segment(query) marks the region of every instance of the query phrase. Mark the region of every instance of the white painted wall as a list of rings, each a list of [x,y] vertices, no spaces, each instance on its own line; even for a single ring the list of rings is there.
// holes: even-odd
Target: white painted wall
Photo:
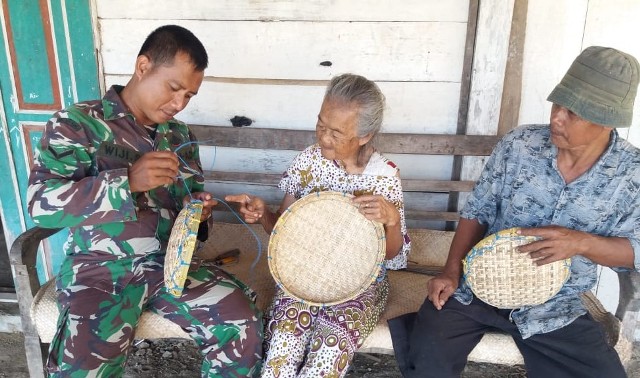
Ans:
[[[346,72],[358,73],[378,83],[387,99],[387,110],[383,130],[389,132],[426,133],[455,133],[456,127],[468,13],[468,0],[443,1],[435,0],[394,0],[322,1],[213,1],[203,0],[181,1],[137,0],[135,7],[124,1],[95,0],[99,31],[99,48],[105,85],[125,84],[132,71],[137,51],[148,33],[161,24],[174,23],[187,27],[202,40],[210,56],[210,66],[205,72],[205,80],[199,93],[178,117],[188,123],[207,125],[231,125],[229,120],[237,115],[252,118],[254,127],[310,130],[314,128],[325,87],[331,77]],[[225,149],[218,152],[215,164],[217,170],[264,171],[283,169],[281,165],[267,165],[263,159],[242,158],[237,160],[238,151]],[[442,158],[426,157],[400,167],[405,178],[445,178],[450,175],[451,164],[438,164]],[[273,151],[269,155],[276,161],[286,161],[290,154]],[[331,66],[319,65],[330,60]]]
[[[522,101],[520,111],[520,123],[547,123],[550,115],[550,103],[546,102],[546,97],[563,76],[573,60],[583,49],[593,45],[608,46],[619,49],[640,59],[640,44],[636,41],[640,31],[640,0],[537,0],[529,2],[524,59]],[[619,129],[620,134],[636,145],[640,147],[640,101],[636,101],[635,112],[636,116],[630,128]]]

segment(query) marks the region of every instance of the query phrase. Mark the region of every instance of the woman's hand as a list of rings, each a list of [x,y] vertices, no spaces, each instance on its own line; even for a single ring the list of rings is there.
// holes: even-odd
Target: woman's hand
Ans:
[[[400,222],[400,215],[398,210],[395,205],[386,200],[382,195],[362,195],[351,200],[358,206],[360,212],[368,219],[377,221],[388,227],[392,227],[398,225]]]
[[[374,220],[383,224],[385,229],[386,251],[385,258],[389,260],[397,256],[403,246],[404,238],[401,231],[400,214],[395,205],[388,201],[382,195],[362,195],[351,200],[358,206],[360,212],[369,220]]]
[[[246,194],[239,194],[235,195],[227,195],[224,201],[237,203],[241,206],[239,210],[243,217],[245,222],[250,223],[256,223],[264,216],[266,205],[265,201],[259,197],[253,196]]]
[[[217,205],[218,201],[214,200],[212,195],[207,192],[195,192],[190,195],[185,196],[183,199],[183,208],[193,199],[199,200],[203,202],[203,208],[201,216],[200,221],[201,222],[205,221],[211,217],[213,211],[213,207]]]

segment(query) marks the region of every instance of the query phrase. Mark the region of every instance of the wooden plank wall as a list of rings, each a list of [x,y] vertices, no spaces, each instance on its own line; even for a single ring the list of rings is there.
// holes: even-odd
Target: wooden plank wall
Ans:
[[[125,1],[95,0],[99,31],[99,48],[105,85],[126,83],[141,43],[149,32],[161,24],[174,23],[188,27],[202,40],[210,55],[210,65],[199,93],[179,117],[190,124],[206,126],[230,126],[233,116],[243,116],[252,119],[251,128],[313,130],[325,87],[332,76],[346,72],[359,73],[378,83],[387,99],[387,110],[383,132],[389,133],[432,134],[456,134],[467,30],[469,1],[407,0],[400,5],[393,0],[325,1],[294,2],[290,1],[137,1],[135,9]],[[203,164],[207,169],[224,172],[281,174],[297,151],[257,148],[248,148],[203,148]],[[399,165],[403,179],[428,180],[450,180],[454,157],[447,155],[411,155],[387,153]],[[431,211],[446,211],[448,194],[425,195],[408,193],[406,199],[413,207]],[[259,193],[271,200],[282,198],[278,189],[255,188]],[[217,193],[245,189],[244,185],[222,184],[213,188]]]
[[[571,0],[559,2],[554,0],[529,1],[529,8],[524,52],[522,102],[520,109],[520,123],[548,122],[551,106],[545,99],[562,77],[575,57],[586,47],[594,45],[615,47],[633,55],[640,60],[640,45],[637,41],[637,37],[640,33],[640,1],[634,0]],[[626,137],[637,146],[640,146],[640,101],[636,101],[632,128],[619,129],[622,136]]]
[[[255,128],[238,129],[233,127],[192,125],[192,129],[199,140],[206,140],[217,148],[231,146],[249,151],[270,149],[298,151],[313,143],[316,135],[313,131]],[[379,149],[389,152],[416,155],[429,154],[427,155],[485,156],[490,154],[498,138],[497,136],[482,136],[430,134],[411,134],[383,133],[379,139]],[[447,224],[442,221],[453,222],[458,221],[458,214],[455,210],[447,209],[428,210],[422,207],[416,198],[435,195],[442,193],[455,197],[458,192],[468,192],[473,188],[474,181],[448,180],[428,180],[403,178],[406,218],[412,224],[429,221],[437,228]],[[217,190],[213,192],[230,193],[247,192],[259,195],[267,200],[269,204],[277,208],[283,195],[276,188],[281,176],[280,174],[257,173],[247,173],[231,171],[220,171],[205,166],[205,176],[209,185]],[[221,211],[226,209],[221,205]]]

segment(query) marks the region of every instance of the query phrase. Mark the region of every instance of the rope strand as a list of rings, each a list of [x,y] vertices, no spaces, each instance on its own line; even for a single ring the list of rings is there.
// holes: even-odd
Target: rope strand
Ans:
[[[256,266],[262,255],[262,244],[260,239],[252,229],[233,209],[229,204],[221,199],[213,197],[213,199],[227,207],[230,211],[250,232],[256,241],[258,254],[251,265],[250,272],[250,276],[254,277],[253,273]],[[204,180],[204,175],[200,172],[188,166],[187,162],[176,152],[188,145],[198,145],[208,143],[204,141],[189,141],[178,146],[174,151],[181,163],[188,172],[196,176],[201,176]],[[191,200],[194,200],[190,189],[182,172],[180,169],[178,179],[182,181],[185,188]],[[214,154],[210,170],[212,170],[216,160],[217,152],[216,146],[214,146]]]

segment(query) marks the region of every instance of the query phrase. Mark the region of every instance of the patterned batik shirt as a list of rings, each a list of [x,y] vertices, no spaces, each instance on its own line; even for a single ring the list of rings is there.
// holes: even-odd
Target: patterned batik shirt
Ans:
[[[316,144],[307,148],[296,157],[284,174],[279,184],[280,189],[298,199],[312,192],[327,191],[334,191],[352,194],[356,196],[368,194],[381,195],[388,201],[394,204],[400,213],[401,229],[403,236],[403,247],[397,256],[390,260],[385,260],[385,267],[389,269],[401,269],[406,267],[408,254],[410,249],[410,242],[405,223],[402,186],[396,165],[377,152],[372,154],[362,174],[348,174],[340,161],[326,159],[322,156],[320,146]]]
[[[617,237],[628,238],[633,248],[635,270],[640,269],[640,151],[619,136],[615,129],[611,133],[609,145],[598,161],[586,173],[567,185],[557,166],[557,147],[550,142],[550,125],[530,125],[520,127],[507,134],[498,144],[490,157],[465,206],[461,212],[463,218],[474,219],[487,226],[486,235],[513,227],[535,227],[556,225],[605,237]],[[516,309],[511,315],[523,338],[561,328],[587,312],[580,299],[581,293],[591,289],[596,283],[596,264],[583,256],[577,255],[571,259],[571,275],[559,293],[544,304]],[[472,293],[463,278],[455,296],[461,302],[467,304],[472,300]]]
[[[50,228],[69,227],[69,236],[65,245],[66,258],[62,265],[61,275],[67,274],[70,281],[80,280],[88,286],[103,288],[107,292],[116,292],[129,281],[133,258],[164,250],[173,224],[182,205],[182,199],[190,192],[203,190],[203,184],[202,172],[195,137],[184,123],[174,120],[157,125],[153,138],[145,127],[137,124],[119,96],[122,87],[114,86],[108,90],[103,99],[75,104],[53,115],[47,124],[40,142],[36,149],[34,162],[29,179],[28,196],[28,208],[34,222],[41,227]],[[146,152],[171,150],[177,153],[181,162],[181,178],[174,184],[139,193],[132,193],[129,188],[128,168]],[[109,265],[108,273],[102,263],[107,261],[116,262]],[[105,273],[112,276],[114,280],[104,277]]]

